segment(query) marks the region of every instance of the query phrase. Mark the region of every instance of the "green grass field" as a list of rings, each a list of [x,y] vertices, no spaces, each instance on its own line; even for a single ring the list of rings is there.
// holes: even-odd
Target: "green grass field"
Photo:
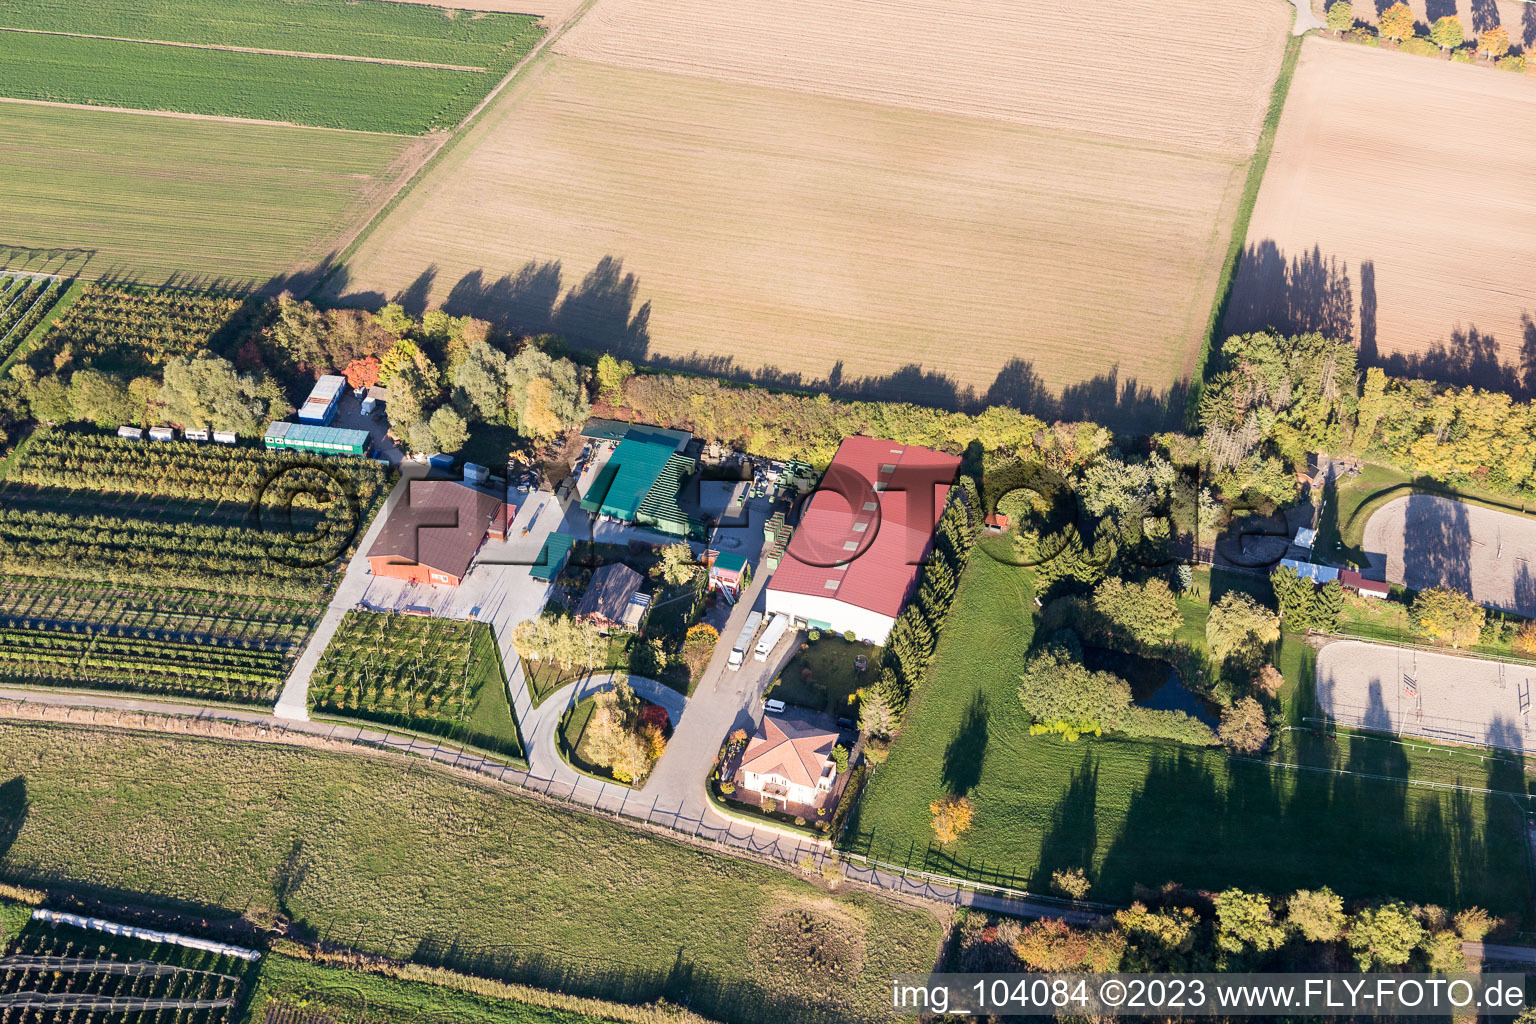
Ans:
[[[414,135],[456,125],[495,83],[493,74],[372,63],[257,54],[76,37],[0,32],[0,66],[6,68],[0,91],[14,98],[269,120],[306,125]]]
[[[928,912],[849,892],[832,896],[786,873],[648,835],[615,823],[465,782],[416,762],[142,733],[0,723],[0,760],[8,780],[0,874],[14,881],[37,880],[195,907],[210,915],[286,911],[300,931],[352,947],[486,975],[630,1001],[687,997],[695,1011],[726,1022],[885,1020],[890,974],[929,969],[937,957],[941,927]]]
[[[534,16],[446,10],[425,5],[345,0],[211,0],[194,4],[169,0],[0,0],[0,27],[142,39],[344,55],[493,68],[507,68],[530,49],[542,33]]]
[[[1524,914],[1531,891],[1520,808],[1513,797],[1410,787],[1407,778],[1524,791],[1521,773],[1507,762],[1407,752],[1392,743],[1346,736],[1337,742],[1289,732],[1275,757],[1308,769],[1230,759],[1220,752],[1162,743],[1086,738],[1074,743],[1029,735],[1016,695],[1017,676],[1032,638],[1032,583],[1029,574],[981,556],[972,559],[928,677],[915,697],[888,762],[875,773],[844,844],[870,856],[966,877],[1046,889],[1053,869],[1085,866],[1101,900],[1127,901],[1135,884],[1159,885],[1171,880],[1208,889],[1234,885],[1280,893],[1302,886],[1329,885],[1350,899],[1393,896],[1450,906],[1481,905],[1499,913]],[[973,828],[948,850],[930,845],[929,803],[947,790],[966,792],[977,806]],[[1281,648],[1280,666],[1292,680],[1307,674],[1307,651],[1292,639]]]
[[[450,1020],[458,1024],[595,1024],[616,1018],[601,1014],[601,1006],[589,1012],[542,1006],[489,994],[496,984],[456,978],[483,990],[478,992],[317,964],[277,954],[265,955],[240,1024],[320,1024],[331,1021],[366,1021],[370,1024],[438,1024]]]
[[[343,245],[380,198],[424,155],[425,141],[377,135],[0,103],[0,208],[6,211],[6,241],[17,246],[89,250],[75,270],[84,278],[111,275],[158,284],[173,275],[234,286],[265,283],[273,277],[311,269]]]

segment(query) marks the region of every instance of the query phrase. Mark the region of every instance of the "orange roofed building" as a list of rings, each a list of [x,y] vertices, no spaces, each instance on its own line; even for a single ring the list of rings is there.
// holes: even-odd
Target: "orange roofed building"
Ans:
[[[737,777],[740,789],[783,803],[814,808],[823,806],[830,794],[837,770],[831,755],[839,733],[792,715],[765,715],[744,752]]]

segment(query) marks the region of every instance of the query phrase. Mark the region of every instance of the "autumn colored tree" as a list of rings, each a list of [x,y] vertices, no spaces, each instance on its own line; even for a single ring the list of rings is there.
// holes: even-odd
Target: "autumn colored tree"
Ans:
[[[1406,3],[1398,2],[1381,13],[1378,22],[1378,29],[1381,36],[1399,42],[1413,35],[1415,19],[1412,10]]]
[[[1494,59],[1498,58],[1507,53],[1510,47],[1510,40],[1507,30],[1501,26],[1495,26],[1482,32],[1478,37],[1477,44],[1479,51]]]
[[[1327,10],[1326,26],[1336,34],[1340,34],[1352,28],[1354,24],[1354,12],[1352,3],[1347,0],[1336,0]]]
[[[344,368],[343,373],[350,387],[357,389],[369,387],[377,383],[380,371],[380,362],[375,356],[368,356],[363,358],[354,360]]]
[[[973,804],[968,798],[952,794],[948,794],[930,804],[930,812],[932,816],[932,826],[937,839],[941,845],[947,845],[955,841],[964,832],[970,828],[974,812]]]
[[[1435,20],[1430,29],[1430,39],[1443,50],[1452,49],[1461,45],[1465,38],[1464,30],[1459,17],[1452,15],[1446,15]]]
[[[1286,900],[1286,920],[1309,942],[1332,942],[1337,940],[1342,933],[1346,921],[1342,898],[1325,886],[1317,890],[1299,890]]]
[[[1435,587],[1418,592],[1410,608],[1410,621],[1415,629],[1422,637],[1438,643],[1448,643],[1454,648],[1471,645],[1478,640],[1485,618],[1485,609],[1460,592],[1448,587]]]
[[[1222,711],[1218,734],[1223,744],[1238,753],[1252,754],[1263,750],[1270,738],[1270,729],[1262,705],[1252,697],[1244,697]]]
[[[1125,936],[1115,929],[1075,928],[1058,919],[1046,918],[1024,925],[1012,948],[1021,961],[1036,971],[1072,971],[1110,972],[1118,969],[1125,944]]]

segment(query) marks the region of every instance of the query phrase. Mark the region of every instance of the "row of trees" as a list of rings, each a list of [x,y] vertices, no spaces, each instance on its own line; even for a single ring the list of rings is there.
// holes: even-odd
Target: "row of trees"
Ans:
[[[512,637],[514,648],[520,656],[535,662],[548,661],[558,663],[567,670],[576,665],[589,668],[601,667],[606,664],[609,652],[608,641],[597,626],[553,611],[546,611],[537,618],[520,622],[514,629]]]
[[[1197,896],[1173,887],[1135,902],[1094,927],[1073,927],[1058,919],[994,923],[979,914],[968,915],[957,930],[959,970],[992,971],[1025,968],[1037,971],[1153,971],[1374,970],[1407,969],[1440,972],[1466,971],[1462,941],[1480,941],[1502,923],[1477,907],[1451,915],[1439,907],[1384,900],[1347,910],[1343,898],[1327,888],[1297,891],[1279,900],[1233,887],[1211,896]]]
[[[1399,1],[1378,14],[1377,29],[1380,37],[1400,43],[1416,39],[1416,16],[1408,4]],[[1447,14],[1435,19],[1429,26],[1428,38],[1439,51],[1456,51],[1469,41],[1462,20],[1456,14]],[[1470,55],[1473,50],[1495,60],[1505,57],[1511,46],[1510,34],[1500,25],[1493,25],[1479,33],[1473,46],[1466,52]],[[1336,0],[1327,9],[1326,21],[1328,28],[1336,34],[1362,31],[1356,19],[1354,5],[1348,0]],[[1517,67],[1523,70],[1523,60]]]
[[[860,728],[878,741],[889,738],[897,728],[912,693],[925,672],[950,609],[960,577],[978,533],[982,516],[980,496],[973,477],[962,473],[958,486],[952,488],[937,528],[932,555],[922,569],[916,597],[901,611],[888,637],[877,682],[860,692]]]

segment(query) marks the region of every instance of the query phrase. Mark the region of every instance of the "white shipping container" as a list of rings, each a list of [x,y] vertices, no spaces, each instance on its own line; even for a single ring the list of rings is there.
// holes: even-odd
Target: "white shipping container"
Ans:
[[[175,432],[174,428],[168,427],[153,427],[149,429],[149,436],[151,440],[160,441],[165,441],[174,440],[175,436]]]
[[[143,429],[125,425],[119,427],[117,433],[117,437],[143,441],[144,433]]]
[[[226,444],[233,444],[237,443],[237,436],[234,432],[222,431],[214,431],[211,438],[216,442]]]

